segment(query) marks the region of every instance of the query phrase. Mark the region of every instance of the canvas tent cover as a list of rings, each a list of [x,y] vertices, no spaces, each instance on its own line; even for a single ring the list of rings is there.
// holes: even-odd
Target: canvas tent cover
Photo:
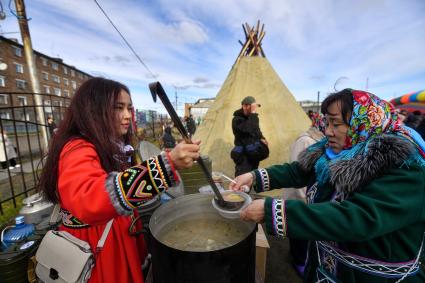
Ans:
[[[194,139],[201,139],[201,153],[209,156],[212,161],[213,171],[220,171],[230,176],[234,176],[234,163],[230,157],[230,152],[234,145],[234,136],[232,130],[232,120],[234,111],[240,108],[242,99],[248,95],[254,96],[261,107],[257,111],[259,115],[260,127],[269,144],[270,150],[269,158],[260,163],[260,168],[289,161],[291,145],[301,133],[307,130],[312,123],[272,67],[266,58],[258,56],[249,57],[245,56],[234,64],[228,76],[217,95],[214,103],[209,109],[202,124],[198,128]]]

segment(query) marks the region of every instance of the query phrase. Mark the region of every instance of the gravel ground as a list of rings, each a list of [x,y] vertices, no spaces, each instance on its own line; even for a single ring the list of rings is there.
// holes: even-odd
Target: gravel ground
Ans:
[[[270,248],[268,252],[267,257],[266,278],[265,283],[301,283],[302,279],[298,276],[291,265],[289,249],[289,240],[285,238],[285,239],[267,236],[269,242]]]

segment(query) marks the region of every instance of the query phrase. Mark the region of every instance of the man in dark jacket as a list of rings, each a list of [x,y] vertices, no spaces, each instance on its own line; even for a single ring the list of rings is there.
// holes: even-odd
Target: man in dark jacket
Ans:
[[[172,129],[170,125],[167,125],[164,130],[163,137],[162,135],[162,140],[163,148],[167,149],[171,149],[175,147],[176,143],[176,141],[172,134]]]
[[[192,115],[190,115],[187,119],[186,123],[187,125],[187,129],[189,133],[189,134],[191,138],[194,134],[196,130],[196,124],[194,120]]]
[[[256,112],[257,107],[262,106],[256,103],[255,97],[247,96],[241,101],[242,107],[233,113],[232,127],[233,133],[235,137],[234,141],[235,147],[232,151],[231,156],[235,163],[235,176],[257,169],[259,164],[260,160],[255,160],[251,158],[248,158],[247,151],[247,147],[259,142],[267,145],[267,142],[262,133],[259,126],[259,120],[258,115]]]

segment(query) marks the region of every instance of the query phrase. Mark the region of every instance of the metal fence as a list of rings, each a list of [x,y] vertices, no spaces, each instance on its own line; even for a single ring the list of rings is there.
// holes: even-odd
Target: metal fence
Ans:
[[[35,189],[38,179],[38,175],[43,165],[43,158],[47,150],[43,148],[43,138],[41,135],[42,126],[48,128],[47,121],[37,121],[36,111],[37,107],[43,111],[45,117],[52,117],[57,125],[63,118],[64,113],[70,102],[70,98],[47,94],[38,94],[41,96],[43,105],[35,105],[35,93],[19,92],[2,92],[0,95],[0,129],[1,133],[0,138],[0,214],[3,214],[5,207],[17,207],[18,201],[27,196]],[[48,129],[46,129],[47,134],[49,135]]]
[[[35,93],[17,92],[2,92],[0,95],[0,132],[3,133],[0,138],[0,215],[4,215],[5,211],[22,206],[22,199],[32,194],[36,187],[47,151],[43,146],[42,127],[45,127],[50,140],[50,135],[48,130],[47,117],[52,117],[56,124],[59,125],[63,118],[66,110],[69,106],[71,98],[48,94],[39,94],[42,98],[43,105],[35,105]],[[158,141],[162,134],[163,125],[168,121],[162,116],[155,117],[151,122],[143,124],[136,133],[142,133],[139,137],[140,140]],[[41,108],[44,113],[46,121],[37,121],[36,111],[37,107]]]

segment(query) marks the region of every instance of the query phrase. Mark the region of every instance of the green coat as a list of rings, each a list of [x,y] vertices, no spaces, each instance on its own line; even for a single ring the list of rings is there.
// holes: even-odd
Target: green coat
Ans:
[[[316,282],[316,269],[318,265],[317,247],[314,240],[333,242],[341,250],[353,254],[371,259],[387,262],[403,262],[416,259],[421,245],[425,230],[425,167],[414,163],[409,166],[390,166],[385,169],[388,164],[383,164],[385,170],[381,171],[369,182],[353,192],[347,198],[340,201],[330,201],[335,191],[334,187],[329,182],[317,187],[314,203],[308,204],[298,200],[285,200],[276,210],[276,201],[270,198],[266,199],[265,210],[266,227],[269,234],[309,240],[309,260],[305,275],[305,282]],[[292,187],[298,188],[314,184],[316,179],[314,170],[307,171],[298,161],[290,164],[277,165],[264,169],[256,170],[256,191],[262,191],[266,181],[266,189]],[[399,278],[391,278],[379,277],[360,271],[336,261],[336,270],[334,274],[338,282],[396,282]],[[402,282],[425,282],[424,270],[419,267],[419,272],[414,275],[406,277]],[[327,265],[322,259],[322,264]]]

